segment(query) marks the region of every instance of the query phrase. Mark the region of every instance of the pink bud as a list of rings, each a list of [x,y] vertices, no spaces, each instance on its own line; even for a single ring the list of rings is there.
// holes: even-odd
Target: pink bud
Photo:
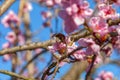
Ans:
[[[46,0],[46,4],[48,7],[52,7],[54,4],[53,0]]]
[[[7,42],[3,44],[2,47],[4,49],[9,48],[10,47],[10,43]]]
[[[46,19],[52,18],[52,13],[50,11],[44,12],[44,11],[41,13],[43,18]]]
[[[38,54],[43,50],[41,48],[37,48],[36,50],[35,48],[35,53]]]
[[[22,45],[25,43],[25,37],[21,34],[19,34],[18,37],[19,44]]]
[[[25,3],[23,11],[26,12],[31,11],[32,10],[32,6],[31,3],[27,3],[29,2]]]
[[[10,55],[9,54],[5,54],[3,57],[3,61],[7,61],[11,59]]]
[[[11,23],[18,24],[20,24],[20,20],[16,14],[12,11],[8,11],[10,12],[2,19],[2,23],[3,23],[5,27],[9,27]]]
[[[14,43],[16,39],[16,34],[13,32],[9,32],[7,36],[6,35],[6,39],[11,43]]]
[[[53,1],[57,4],[61,4],[61,1],[63,0],[55,0]]]

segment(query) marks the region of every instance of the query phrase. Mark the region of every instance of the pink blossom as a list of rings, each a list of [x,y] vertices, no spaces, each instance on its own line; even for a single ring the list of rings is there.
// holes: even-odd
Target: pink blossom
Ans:
[[[77,4],[72,4],[71,6],[66,8],[66,12],[67,11],[69,15],[71,15],[78,12],[79,8],[78,8]]]
[[[120,37],[120,24],[116,29],[117,32]]]
[[[41,48],[37,48],[36,50],[35,48],[35,53],[38,54],[43,50]]]
[[[116,1],[115,3],[120,6],[120,0],[113,0]]]
[[[77,26],[78,26],[84,23],[85,20],[80,16],[76,16],[78,15],[74,16],[73,15],[73,20]]]
[[[77,60],[84,60],[86,55],[85,56],[86,52],[85,50],[78,50],[80,51],[76,51],[73,55]]]
[[[54,4],[53,0],[46,0],[45,2],[48,7],[50,7],[54,6]]]
[[[100,46],[95,43],[91,38],[80,38],[78,42],[80,46],[85,47],[86,47],[86,55],[99,54],[100,50]]]
[[[116,30],[116,26],[110,26],[108,30],[110,31],[108,32],[115,32]]]
[[[23,45],[25,42],[25,37],[20,33],[18,36],[18,41],[20,45]]]
[[[6,35],[6,39],[11,43],[14,43],[17,37],[15,33],[13,32],[9,32],[7,36]]]
[[[73,20],[72,16],[68,15],[66,11],[62,10],[61,10],[59,14],[61,18],[62,18],[66,21],[64,23],[65,27],[64,28],[67,33],[70,33],[77,29],[78,29],[78,27]],[[68,25],[68,23],[69,23],[69,24]]]
[[[9,61],[11,58],[12,57],[8,54],[5,54],[3,57],[3,61]]]
[[[87,18],[92,14],[93,10],[89,8],[89,3],[87,1],[77,0],[73,0],[69,1],[62,1],[61,5],[62,3],[62,8],[63,8],[59,13],[60,17],[64,19],[65,29],[66,32],[69,33],[70,33],[78,29],[79,26],[83,24],[85,20],[83,19]]]
[[[86,2],[85,0],[80,3],[80,8],[83,9],[88,9],[89,8],[89,4],[87,0]]]
[[[9,48],[10,47],[10,43],[7,42],[3,44],[2,47],[4,49]]]
[[[99,80],[99,79],[102,80],[113,80],[114,76],[112,72],[107,71],[103,71],[99,74],[98,79]],[[95,78],[95,80],[96,80],[96,79]]]
[[[56,51],[53,46],[48,46],[48,48],[50,51],[52,53],[56,52]]]
[[[78,41],[78,42],[80,45],[81,46],[86,47],[91,45],[95,43],[91,38],[80,38]]]
[[[48,48],[49,48],[52,53],[53,51],[53,53],[57,51],[61,54],[63,54],[65,52],[66,48],[66,44],[65,44],[61,42],[55,42],[57,43],[53,44],[53,46],[48,46]]]
[[[91,44],[93,45],[88,46],[86,50],[86,55],[99,54],[100,54],[100,46],[96,44]]]
[[[62,0],[54,0],[55,4],[61,4]]]
[[[41,13],[43,18],[45,19],[49,19],[52,18],[52,13],[50,11],[44,12],[44,11]]]
[[[7,61],[11,59],[11,56],[8,54],[7,54],[3,56],[3,61]],[[10,43],[7,42],[3,44],[2,47],[4,49],[9,48],[10,47]]]
[[[101,34],[100,35],[100,37],[104,37],[105,35],[109,33],[108,26],[109,25],[105,22],[107,21],[100,17],[92,17],[90,20],[90,27],[93,31],[93,32]]]
[[[20,20],[16,14],[12,11],[8,11],[10,12],[2,19],[2,23],[3,23],[5,27],[9,27],[11,24],[12,23],[16,24],[20,24]]]
[[[69,38],[68,39],[66,39],[66,44],[62,42],[56,42],[55,44],[53,44],[53,46],[48,46],[48,47],[53,54],[55,52],[58,51],[61,54],[67,52],[67,53],[70,53],[72,51],[77,48],[77,45],[75,43],[71,43],[71,42]],[[66,44],[68,44],[66,45]]]
[[[25,3],[23,10],[24,12],[28,12],[32,10],[32,6],[31,3],[27,2],[28,3]]]
[[[99,50],[100,52],[100,46],[96,44],[93,44],[90,46],[92,50],[96,53],[98,53]]]
[[[96,78],[93,80],[103,80],[100,78]]]
[[[71,43],[68,43],[67,48],[67,52],[70,53],[71,52],[78,47],[75,43],[76,42],[72,43],[72,45],[68,45]]]
[[[117,14],[114,8],[112,8],[112,5],[107,5],[103,3],[102,4],[98,4],[99,11],[98,15],[104,18],[105,19],[110,19],[108,18],[116,19],[118,16],[119,18],[119,16],[118,12]]]

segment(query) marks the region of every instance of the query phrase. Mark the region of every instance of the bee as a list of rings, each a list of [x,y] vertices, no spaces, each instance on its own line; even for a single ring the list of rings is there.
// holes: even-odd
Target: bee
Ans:
[[[65,35],[61,33],[56,33],[58,34],[54,34],[52,37],[58,38],[58,39],[62,41],[60,42],[66,43],[65,39]]]

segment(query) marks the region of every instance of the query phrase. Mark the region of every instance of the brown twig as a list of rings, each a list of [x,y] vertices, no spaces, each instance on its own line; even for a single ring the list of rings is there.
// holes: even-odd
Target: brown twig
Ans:
[[[119,18],[115,20],[110,20],[112,19],[108,20],[108,25],[110,26],[114,25],[118,25],[120,22],[120,16]]]
[[[56,66],[57,62],[53,62],[47,69],[43,74],[41,80],[45,80],[46,76],[50,73],[50,70]]]
[[[52,80],[54,79],[59,68],[59,63],[58,61],[54,70],[53,75],[51,79]]]
[[[94,55],[92,61],[90,65],[90,67],[85,77],[85,80],[92,80],[90,79],[89,78],[89,77],[91,73],[92,69],[94,65],[94,63],[96,59],[96,55]]]
[[[10,6],[16,1],[14,0],[5,0],[1,7],[0,8],[0,15],[1,17],[3,13],[9,8],[10,8]]]
[[[39,42],[26,44],[21,46],[11,47],[13,48],[4,49],[0,51],[0,55],[10,54],[9,53],[11,54],[15,52],[27,50],[33,50],[37,48],[46,48],[51,45],[55,43],[57,42],[55,41],[59,42],[61,40],[57,39],[50,39],[50,40],[43,42]],[[89,33],[89,32],[83,29],[84,30],[80,30],[82,31],[78,34],[73,36],[71,35],[70,37],[75,41],[77,41],[79,38],[84,37],[90,34]]]
[[[52,39],[44,42],[38,42],[26,44],[21,46],[17,46],[12,48],[4,49],[0,51],[0,56],[7,54],[12,54],[12,53],[26,50],[33,50],[37,48],[47,48],[47,46],[49,46],[55,43],[56,41],[56,39]],[[58,39],[58,41],[59,41],[59,40]]]
[[[50,72],[50,70],[54,68],[57,64],[57,62],[53,62],[43,74],[41,79],[44,80],[45,80],[45,78]],[[57,61],[60,62],[71,55],[78,50],[82,49],[84,47],[79,47],[75,49],[71,52],[67,54],[65,54]],[[54,71],[53,70],[53,72],[54,72]]]
[[[52,39],[45,42],[40,43],[42,42],[34,43],[32,43],[21,46],[13,47],[14,48],[5,49],[0,51],[0,55],[2,55],[6,54],[20,51],[33,49],[40,48],[46,48],[46,47],[51,45],[55,43],[56,41],[56,39]],[[69,36],[75,41],[77,41],[79,38],[84,37],[90,35],[90,34],[87,30],[83,29],[79,31],[81,33],[77,33],[74,35]],[[115,20],[113,20],[109,22],[108,20],[108,24],[111,24],[109,26],[115,25],[119,23],[120,23],[120,19],[118,19],[114,21]]]
[[[30,78],[28,78],[24,76],[19,75],[15,73],[3,70],[0,70],[0,74],[1,73],[12,76],[13,77],[14,77],[25,80],[34,80],[36,79]]]
[[[21,18],[23,14],[23,9],[25,4],[25,0],[20,0],[19,10],[18,15],[19,18]]]
[[[27,63],[21,70],[19,73],[20,74],[22,74],[25,69],[26,69],[29,64],[33,62],[33,61],[39,57],[39,55],[43,54],[44,53],[48,51],[46,50],[44,50],[38,54],[36,54],[36,55],[31,58],[33,59],[30,59]]]
[[[51,56],[51,58],[47,64],[46,67],[43,67],[45,68],[36,75],[35,79],[39,79],[39,78],[43,73],[46,69],[51,63],[53,60],[53,56]]]

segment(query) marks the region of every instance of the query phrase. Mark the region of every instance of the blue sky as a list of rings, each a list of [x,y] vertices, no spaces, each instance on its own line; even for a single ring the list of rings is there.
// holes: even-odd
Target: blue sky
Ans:
[[[38,5],[39,4],[33,3],[32,2],[33,9],[34,10],[30,12],[30,18],[31,22],[30,20],[31,31],[35,32],[36,30],[40,29],[41,26],[43,21],[40,13],[42,11],[47,9],[45,8],[43,8]],[[50,38],[49,34],[50,36],[50,28],[45,28],[47,29],[43,29],[37,36],[33,37],[33,42],[41,41],[45,41],[49,39]],[[115,65],[111,64],[105,66],[103,66],[98,69],[96,73],[97,73],[102,70],[105,70],[114,72],[115,76],[120,79],[120,72],[119,74],[120,70],[119,67]],[[2,43],[3,45],[6,41],[7,43],[7,40],[5,40],[5,37],[9,31],[12,31],[8,28],[6,28],[3,26],[4,25],[0,23],[0,34],[2,34],[2,36],[0,36],[0,51],[2,48]],[[11,10],[13,10],[17,15],[19,6],[19,0],[15,0],[17,1],[6,11],[4,15],[0,16],[0,20]],[[0,55],[0,70],[9,70],[10,72],[11,68],[11,61],[9,61],[5,63],[2,61],[2,57]],[[66,71],[69,70],[72,64],[68,64],[64,65],[60,70],[60,74],[59,72],[56,76],[56,79],[58,79],[65,74]],[[9,80],[10,77],[6,75],[2,74],[0,74],[0,80]],[[48,53],[44,54],[43,57],[45,57],[46,61],[47,62],[48,62],[50,58],[50,54]],[[120,57],[114,53],[117,53],[114,51],[112,55],[113,57],[110,58],[113,59],[119,59]],[[62,27],[61,22],[62,20],[59,18],[58,32],[62,32],[60,31],[61,29],[61,25]],[[96,3],[92,2],[94,0],[87,0],[89,1],[91,5],[89,6],[92,8],[94,8],[95,4]],[[52,25],[51,25],[54,32],[55,30],[55,20],[52,20]],[[39,63],[38,65],[41,70],[45,65],[44,63]],[[20,28],[23,30],[23,26],[24,28],[23,24],[22,24]],[[85,73],[83,73],[82,77],[84,77]],[[120,8],[118,11],[119,13]]]

